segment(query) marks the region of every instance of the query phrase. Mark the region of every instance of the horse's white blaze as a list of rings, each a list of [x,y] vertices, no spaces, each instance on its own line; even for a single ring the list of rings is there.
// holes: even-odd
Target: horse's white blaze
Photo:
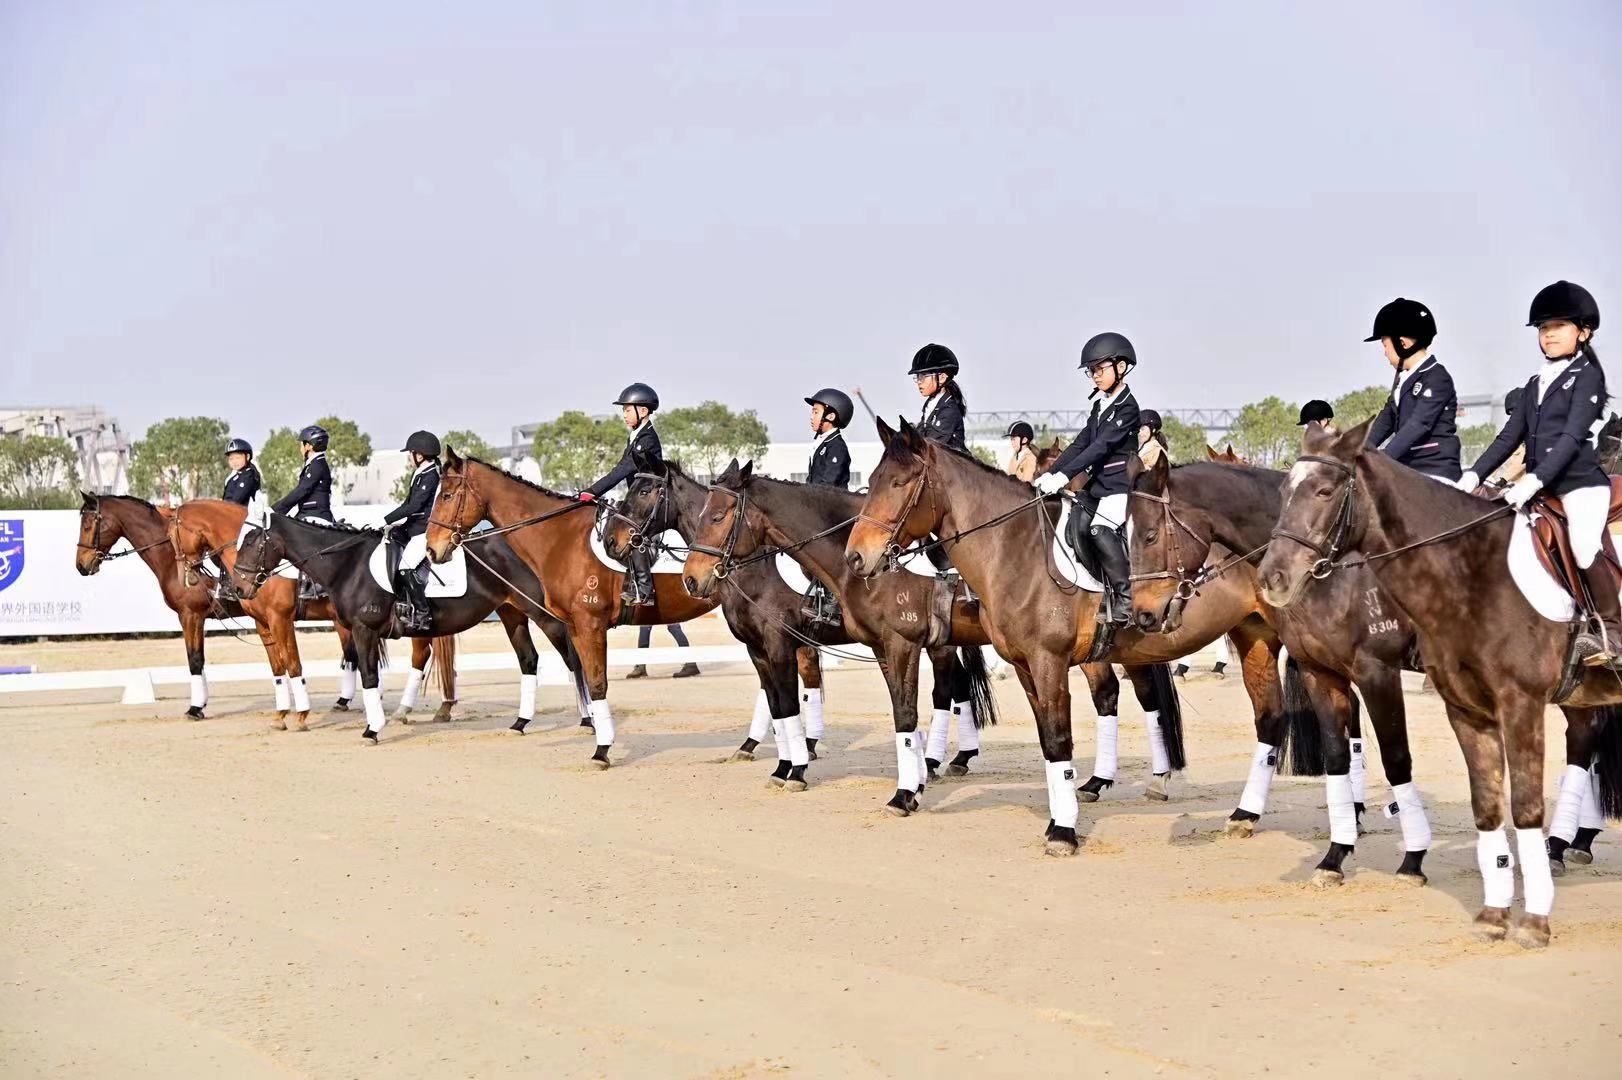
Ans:
[[[1310,463],[1296,462],[1290,469],[1286,478],[1286,502],[1292,496],[1295,490],[1305,479],[1310,471]]]

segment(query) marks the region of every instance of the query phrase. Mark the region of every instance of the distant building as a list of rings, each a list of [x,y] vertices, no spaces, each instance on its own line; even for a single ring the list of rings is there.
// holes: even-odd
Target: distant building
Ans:
[[[97,494],[127,495],[130,444],[118,422],[100,407],[71,405],[67,406],[0,406],[0,437],[35,435],[65,439],[73,444],[79,459],[81,486]]]

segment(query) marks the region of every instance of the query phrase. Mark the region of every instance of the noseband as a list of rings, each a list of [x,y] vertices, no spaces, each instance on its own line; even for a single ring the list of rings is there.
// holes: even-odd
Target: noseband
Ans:
[[[618,504],[608,504],[602,522],[602,531],[606,542],[606,529],[612,519],[626,522],[630,532],[628,546],[633,550],[641,549],[656,541],[668,527],[669,495],[668,477],[647,473],[636,473],[631,481],[649,481],[654,484],[657,492],[653,505],[640,522],[623,511]],[[650,537],[657,529],[657,535]]]
[[[733,517],[724,546],[720,548],[692,542],[687,545],[689,552],[703,554],[717,559],[717,565],[713,572],[717,581],[724,580],[738,567],[735,551],[743,532],[748,508],[748,501],[746,493],[721,487],[712,487],[710,492],[727,496],[734,500]]]
[[[1180,529],[1208,551],[1212,540],[1201,537],[1174,512],[1169,496],[1133,491],[1131,497],[1161,504],[1163,519],[1162,530],[1169,541],[1165,556],[1165,568],[1161,571],[1131,574],[1129,581],[1171,580],[1176,582],[1174,599],[1186,602],[1192,598],[1204,580],[1203,567],[1193,575],[1189,574],[1182,560],[1180,549],[1176,541],[1176,530]]]
[[[430,515],[429,523],[449,530],[451,535],[451,550],[461,544],[466,534],[460,523],[468,489],[471,485],[471,478],[463,473],[457,476],[459,482],[452,510],[452,523],[443,522]],[[445,483],[444,478],[451,474],[442,474],[441,484]]]
[[[1319,557],[1309,570],[1310,577],[1322,581],[1332,573],[1352,525],[1356,479],[1355,468],[1335,459],[1316,455],[1302,455],[1297,461],[1326,465],[1345,476],[1346,480],[1332,524],[1321,539],[1292,532],[1281,524],[1275,527],[1271,535],[1275,539],[1285,539],[1301,545],[1316,553]]]
[[[886,531],[886,540],[880,556],[880,567],[885,572],[898,572],[901,568],[900,559],[904,550],[899,541],[900,533],[920,502],[928,480],[928,466],[927,461],[912,485],[900,514],[893,522],[874,517],[865,512],[866,500],[863,505],[864,510],[857,515],[857,523],[864,523]],[[933,492],[931,498],[932,510],[935,506]]]

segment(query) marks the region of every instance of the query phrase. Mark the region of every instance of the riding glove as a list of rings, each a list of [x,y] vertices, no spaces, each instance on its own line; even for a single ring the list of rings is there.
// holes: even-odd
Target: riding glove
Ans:
[[[1457,489],[1467,493],[1474,493],[1480,486],[1480,479],[1475,471],[1467,471],[1457,480],[1452,483]]]
[[[1047,472],[1036,478],[1034,485],[1043,494],[1054,494],[1064,489],[1070,482],[1070,478],[1061,473],[1055,472]]]
[[[1513,484],[1504,492],[1504,500],[1518,510],[1524,507],[1527,502],[1538,493],[1542,486],[1542,481],[1534,474],[1529,473]]]

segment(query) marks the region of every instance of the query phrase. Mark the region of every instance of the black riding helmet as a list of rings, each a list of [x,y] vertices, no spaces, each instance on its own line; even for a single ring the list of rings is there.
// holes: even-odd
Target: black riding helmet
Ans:
[[[847,426],[853,418],[854,406],[852,399],[842,391],[834,388],[825,388],[804,399],[807,404],[818,404],[832,414],[835,427],[841,429]]]
[[[1139,425],[1148,427],[1153,434],[1162,431],[1163,421],[1161,416],[1156,410],[1144,409],[1139,412]]]
[[[227,456],[234,453],[242,453],[247,455],[251,458],[253,454],[253,447],[245,440],[239,437],[234,437],[228,442],[225,452]]]
[[[1013,438],[1022,438],[1027,441],[1034,441],[1035,433],[1032,425],[1025,421],[1017,421],[1009,425],[1004,437]]]
[[[1600,323],[1600,315],[1596,300],[1588,290],[1571,282],[1561,280],[1547,286],[1538,292],[1531,302],[1527,326],[1536,326],[1551,320],[1567,320],[1591,331],[1598,330]]]
[[[300,431],[298,436],[299,442],[309,444],[319,451],[324,451],[327,447],[329,439],[328,432],[322,427],[318,425],[309,425]]]
[[[911,363],[908,373],[914,376],[933,373],[943,373],[954,376],[959,372],[959,362],[952,350],[943,345],[930,343],[918,350]]]
[[[1504,398],[1503,405],[1506,416],[1512,415],[1518,411],[1524,394],[1524,386],[1517,386],[1509,391]]]
[[[1310,422],[1332,420],[1334,416],[1333,410],[1327,401],[1320,399],[1313,399],[1305,403],[1300,410],[1297,426],[1304,426]]]
[[[1371,335],[1363,340],[1370,343],[1389,336],[1400,358],[1405,359],[1430,345],[1436,336],[1437,330],[1433,314],[1425,304],[1399,297],[1381,308],[1376,314]],[[1400,338],[1410,338],[1415,342],[1411,349],[1401,346]]]
[[[440,439],[430,431],[420,430],[410,435],[402,448],[403,452],[414,452],[428,458],[438,458],[441,448]]]
[[[1082,349],[1078,368],[1089,372],[1100,364],[1116,360],[1125,361],[1129,370],[1136,366],[1137,360],[1134,347],[1125,336],[1114,332],[1104,332],[1096,335],[1089,339]]]
[[[659,399],[657,394],[649,385],[639,382],[635,382],[624,388],[615,400],[614,404],[621,406],[631,405],[644,407],[655,412],[659,407]]]

